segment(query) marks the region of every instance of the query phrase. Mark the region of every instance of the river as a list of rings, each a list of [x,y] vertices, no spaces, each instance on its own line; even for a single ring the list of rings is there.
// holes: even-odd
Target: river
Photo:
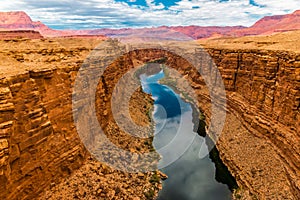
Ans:
[[[164,77],[164,73],[162,69],[160,72],[149,76],[145,74],[140,75],[143,91],[152,95],[154,102],[154,110],[152,116],[155,123],[155,133],[153,143],[155,149],[162,157],[159,163],[159,169],[169,176],[163,183],[163,189],[160,191],[158,199],[163,200],[226,200],[231,199],[231,192],[227,185],[217,182],[215,178],[216,169],[214,164],[207,154],[207,147],[205,143],[205,139],[193,131],[194,127],[193,120],[193,111],[191,105],[185,101],[168,86],[160,84],[158,81]]]

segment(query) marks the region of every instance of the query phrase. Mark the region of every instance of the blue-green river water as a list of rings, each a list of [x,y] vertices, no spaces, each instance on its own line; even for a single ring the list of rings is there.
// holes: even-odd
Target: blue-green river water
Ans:
[[[193,116],[193,111],[191,105],[185,101],[168,86],[160,84],[158,81],[164,77],[164,72],[160,71],[159,73],[149,76],[142,74],[140,78],[144,92],[151,94],[154,100],[154,104],[153,119],[155,123],[155,133],[153,143],[155,149],[162,157],[159,163],[159,167],[161,171],[168,175],[168,179],[163,182],[163,188],[159,194],[159,200],[226,200],[231,199],[231,192],[226,185],[216,181],[215,176],[215,166],[207,154],[207,147],[204,138],[200,136],[194,131]],[[200,155],[206,155],[204,157]]]

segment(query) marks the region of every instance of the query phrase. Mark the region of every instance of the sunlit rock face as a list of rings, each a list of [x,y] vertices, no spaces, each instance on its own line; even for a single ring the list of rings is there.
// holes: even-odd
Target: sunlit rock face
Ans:
[[[34,28],[33,23],[33,22],[31,19],[25,12],[20,11],[18,12],[1,12],[0,14],[1,24],[1,28]]]

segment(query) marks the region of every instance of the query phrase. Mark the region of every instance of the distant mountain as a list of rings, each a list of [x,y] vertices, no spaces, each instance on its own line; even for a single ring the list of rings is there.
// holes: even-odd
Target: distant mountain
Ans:
[[[240,30],[238,30],[232,31],[232,35],[236,36],[257,35],[266,35],[278,32],[283,32],[295,30],[299,30],[300,28],[300,10],[298,10],[291,14],[283,15],[267,16],[263,18],[258,21],[252,26],[251,27]]]
[[[88,34],[88,31],[66,31],[54,30],[50,28],[41,22],[40,21],[34,22],[25,12],[21,11],[18,11],[14,12],[0,12],[0,39],[3,34],[1,34],[1,30],[6,32],[7,35],[9,31],[12,31],[12,35],[16,34],[18,32],[13,32],[15,31],[26,30],[26,31],[30,30],[39,32],[42,36],[47,37],[62,37],[75,35],[84,35]],[[20,32],[22,37],[24,36],[25,32]],[[31,38],[29,34],[28,36],[30,38]]]
[[[23,11],[17,12],[0,12],[0,30],[32,30],[40,32],[44,37],[66,37],[74,35],[78,36],[83,35],[103,35],[111,37],[153,37],[169,39],[192,39],[207,38],[217,34],[220,35],[228,34],[230,32],[234,30],[239,30],[245,28],[240,26],[232,27],[218,27],[214,26],[210,27],[192,26],[187,26],[169,27],[165,26],[149,28],[142,28],[134,29],[130,28],[116,29],[106,29],[84,30],[65,30],[61,31],[52,29],[40,22],[36,22],[32,21],[30,17]]]
[[[200,26],[170,26],[172,27],[164,26],[159,27],[147,28],[140,28],[134,29],[130,28],[118,29],[98,29],[87,32],[90,34],[102,34],[111,37],[126,37],[130,36],[135,37],[133,36],[146,37],[159,37],[170,38],[181,37],[178,39],[193,39],[208,38],[216,35],[220,35],[222,36],[230,34],[234,30],[240,30],[246,28],[241,26],[232,26],[234,27],[229,26],[225,27],[211,26],[206,27]]]
[[[239,26],[224,26],[226,27],[212,26],[207,27],[199,26],[178,26],[176,27],[168,27],[171,29],[185,34],[195,39],[207,38],[215,36],[223,36],[230,35],[231,32],[237,30],[241,30],[247,27]]]
[[[0,12],[0,28],[11,28],[9,29],[22,28],[26,29],[29,28],[34,28],[34,23],[31,19],[25,12],[20,11],[18,12]]]
[[[271,34],[277,32],[281,32],[300,29],[300,9],[291,14],[286,15],[268,16],[263,18],[250,27],[236,26],[229,26],[225,27],[211,26],[206,27],[198,26],[179,26],[171,27],[165,26],[150,28],[145,28],[133,29],[129,28],[117,29],[106,29],[84,30],[53,30],[41,22],[34,22],[26,13],[21,11],[17,12],[0,12],[0,31],[28,30],[37,31],[44,37],[72,37],[70,36],[82,37],[94,35],[104,35],[110,37],[136,37],[143,38],[149,37],[171,39],[196,39],[216,37],[233,36],[258,35],[265,34]]]
[[[24,12],[23,11],[20,11],[16,12],[0,12],[0,31],[3,30],[7,31],[10,30],[32,30],[40,32],[42,35],[47,37],[50,36],[58,36],[63,33],[59,31],[53,30],[48,27],[41,22],[36,22],[32,21],[30,17]]]

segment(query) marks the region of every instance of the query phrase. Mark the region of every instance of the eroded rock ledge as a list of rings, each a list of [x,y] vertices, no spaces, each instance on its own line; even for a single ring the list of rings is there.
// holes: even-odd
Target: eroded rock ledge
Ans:
[[[292,52],[260,50],[233,50],[213,48],[208,48],[209,52],[222,75],[225,84],[227,95],[227,116],[223,132],[217,144],[222,159],[236,179],[241,189],[254,198],[263,199],[299,199],[300,182],[299,184],[300,171],[299,122],[300,55]],[[89,44],[87,48],[80,45],[70,48],[62,48],[53,39],[48,48],[34,49],[27,54],[25,49],[1,53],[1,57],[5,57],[4,63],[14,60],[14,66],[19,64],[19,68],[11,70],[4,65],[0,81],[0,185],[0,199],[31,199],[54,182],[68,176],[82,165],[88,156],[77,135],[72,119],[71,96],[72,88],[76,74],[83,60],[93,47]],[[141,63],[164,57],[168,58],[165,64],[176,69],[188,79],[199,96],[198,105],[204,113],[209,125],[210,113],[210,97],[203,81],[187,61],[173,54],[160,50],[141,50],[132,52],[117,62],[129,68]],[[119,74],[111,77],[114,83],[127,70],[123,69]],[[35,62],[39,58],[48,60],[46,67],[42,67],[43,61]],[[120,139],[120,146],[130,148]],[[18,60],[14,55],[20,55],[24,59]],[[47,39],[38,43],[47,43]],[[65,45],[67,41],[59,41]],[[108,108],[104,106],[101,112]],[[117,67],[114,73],[119,72]],[[112,138],[117,136],[111,133]],[[34,54],[36,59],[30,57]]]
[[[7,30],[9,31],[0,31],[0,39],[3,40],[10,40],[18,38],[20,39],[21,38],[39,39],[43,38],[43,37],[38,31],[30,30],[9,30],[11,31]]]

